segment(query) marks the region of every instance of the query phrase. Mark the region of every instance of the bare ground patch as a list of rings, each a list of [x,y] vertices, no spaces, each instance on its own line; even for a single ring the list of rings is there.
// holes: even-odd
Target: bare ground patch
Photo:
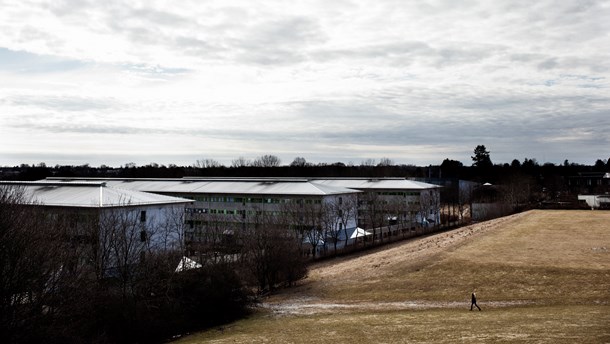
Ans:
[[[347,303],[316,302],[316,300],[308,298],[296,299],[291,302],[272,303],[263,303],[259,305],[260,308],[271,311],[276,316],[324,314],[346,311],[352,312],[406,310],[452,309],[469,309],[471,303],[467,302],[456,302],[417,300],[413,300],[398,302],[369,302]],[[528,305],[533,303],[530,301],[492,301],[479,304],[479,306],[486,309],[491,308],[493,309],[498,308]]]

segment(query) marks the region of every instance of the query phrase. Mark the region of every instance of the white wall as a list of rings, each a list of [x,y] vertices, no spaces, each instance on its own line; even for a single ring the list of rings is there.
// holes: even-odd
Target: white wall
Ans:
[[[591,209],[596,209],[601,207],[602,206],[608,206],[609,203],[610,205],[610,195],[578,195],[578,200],[581,201],[585,201],[590,208],[591,206]]]
[[[323,197],[323,203],[327,205],[339,205],[341,201],[341,205],[346,206],[348,205],[348,198],[353,197],[354,199],[351,204],[353,213],[349,218],[349,220],[346,224],[345,228],[355,228],[357,225],[357,207],[358,209],[357,202],[357,197],[358,193],[354,192],[356,193],[351,194],[331,195]]]
[[[144,250],[147,251],[159,251],[181,249],[184,247],[183,239],[184,235],[184,214],[185,204],[165,204],[163,205],[129,206],[123,207],[102,208],[100,212],[100,236],[107,235],[101,231],[114,231],[115,240],[121,240],[130,244],[130,249],[135,252]],[[141,216],[145,211],[145,217]]]

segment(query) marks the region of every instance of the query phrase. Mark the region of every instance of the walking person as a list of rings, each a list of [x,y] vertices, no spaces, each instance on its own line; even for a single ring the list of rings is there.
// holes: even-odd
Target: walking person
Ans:
[[[470,311],[474,310],[473,309],[473,306],[476,306],[480,312],[481,310],[481,309],[477,304],[476,294],[476,290],[473,290],[471,297],[471,306]]]

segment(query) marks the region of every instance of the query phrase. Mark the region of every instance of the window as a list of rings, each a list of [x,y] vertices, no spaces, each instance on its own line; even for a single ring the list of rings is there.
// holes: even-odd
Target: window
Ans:
[[[338,202],[340,205],[344,202],[342,202],[342,197],[339,197]]]
[[[140,222],[146,222],[146,211],[141,211],[140,214]]]
[[[142,242],[146,242],[147,238],[147,232],[144,230],[143,229],[140,233],[140,241]]]

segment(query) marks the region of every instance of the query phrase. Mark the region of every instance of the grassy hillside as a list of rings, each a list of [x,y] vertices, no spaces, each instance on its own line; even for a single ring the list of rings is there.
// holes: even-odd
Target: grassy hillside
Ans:
[[[532,211],[516,215],[398,244],[359,256],[324,262],[313,267],[308,278],[297,287],[269,298],[251,318],[227,326],[184,338],[179,343],[415,343],[495,342],[552,343],[610,343],[610,212],[590,211]],[[470,312],[470,293],[475,287],[483,312]]]

